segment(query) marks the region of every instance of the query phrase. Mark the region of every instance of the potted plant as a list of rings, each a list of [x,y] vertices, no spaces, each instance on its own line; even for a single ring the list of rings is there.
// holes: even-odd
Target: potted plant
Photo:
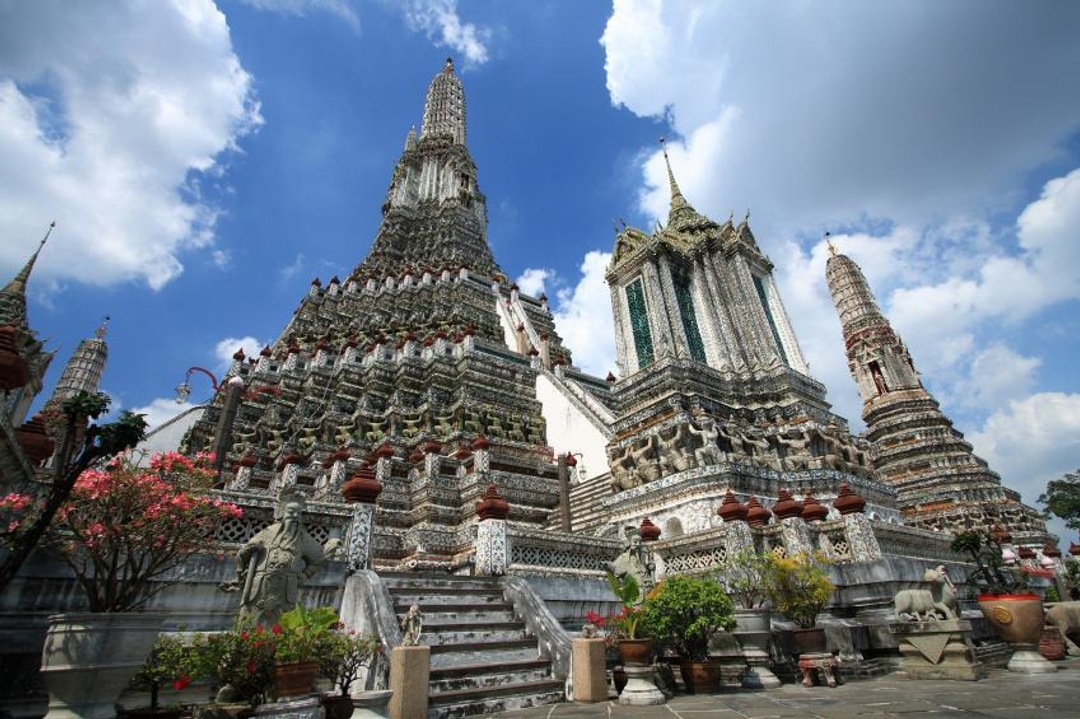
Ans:
[[[688,690],[694,693],[715,690],[719,679],[719,666],[708,662],[710,636],[720,630],[728,630],[734,627],[734,610],[731,600],[718,583],[710,579],[676,576],[662,581],[648,597],[642,607],[643,617],[655,640],[674,649],[680,656],[680,670]]]
[[[43,652],[42,675],[50,693],[50,705],[86,717],[113,717],[115,700],[145,662],[166,615],[138,611],[149,598],[169,585],[166,576],[201,548],[225,518],[241,516],[240,508],[208,496],[214,479],[213,456],[205,453],[190,458],[173,452],[151,456],[148,466],[140,466],[141,455],[121,454],[100,467],[87,469],[78,476],[68,500],[58,510],[45,542],[69,565],[86,597],[89,612],[51,616]]]
[[[128,717],[141,718],[175,719],[183,715],[183,709],[177,705],[161,708],[159,700],[160,687],[172,682],[174,689],[178,691],[186,687],[191,681],[191,655],[183,640],[172,634],[163,634],[158,636],[145,663],[133,679],[132,686],[150,690],[150,706],[143,708],[136,708],[127,713]]]
[[[374,635],[353,632],[345,633],[340,630],[329,636],[324,652],[319,660],[319,669],[322,676],[331,681],[336,692],[324,696],[323,701],[327,719],[347,719],[353,715],[353,703],[350,693],[351,684],[359,678],[361,670],[367,667],[382,647]]]
[[[835,587],[829,579],[826,559],[818,553],[812,554],[800,553],[789,557],[779,557],[773,554],[766,555],[763,567],[763,575],[765,591],[775,609],[783,614],[785,618],[795,624],[794,639],[799,654],[820,653],[825,652],[826,644],[824,630],[816,627],[816,618],[830,600]]]
[[[969,590],[975,591],[980,610],[1002,638],[1015,648],[1008,664],[1009,670],[1024,673],[1046,673],[1057,669],[1038,654],[1037,648],[1043,632],[1044,616],[1042,599],[1029,588],[1028,576],[1018,567],[1006,563],[1001,541],[991,534],[972,530],[957,534],[951,544],[952,550],[968,554],[974,567],[968,577]]]
[[[751,548],[747,548],[733,556],[726,567],[720,572],[718,580],[735,604],[735,626],[733,633],[737,639],[750,669],[743,677],[744,688],[768,688],[779,686],[780,682],[769,668],[770,659],[771,623],[772,609],[767,606],[768,598],[765,583],[765,570],[767,559]]]
[[[609,622],[618,637],[618,649],[625,665],[648,665],[651,661],[653,650],[653,640],[644,636],[643,630],[640,589],[637,580],[631,575],[626,575],[620,578],[609,572],[607,578],[610,588],[623,607],[620,613],[609,617]]]
[[[244,704],[253,707],[265,702],[270,694],[274,682],[276,635],[262,626],[249,628],[238,628],[228,631],[193,635],[189,651],[190,655],[191,678],[210,682],[218,687],[215,704]]]
[[[275,683],[276,695],[279,699],[311,693],[320,668],[319,661],[329,650],[340,619],[331,607],[320,607],[310,610],[299,604],[293,609],[285,612],[278,623],[273,626],[272,631],[275,636]]]

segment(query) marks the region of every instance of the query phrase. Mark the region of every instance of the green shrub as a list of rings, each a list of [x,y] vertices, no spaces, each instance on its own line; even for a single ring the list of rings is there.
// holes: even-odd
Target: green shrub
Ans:
[[[682,577],[672,577],[662,581],[647,597],[642,607],[642,622],[646,633],[662,644],[673,648],[685,659],[700,661],[708,658],[708,642],[713,633],[720,630],[729,630],[735,626],[733,603],[717,582],[709,579]]]

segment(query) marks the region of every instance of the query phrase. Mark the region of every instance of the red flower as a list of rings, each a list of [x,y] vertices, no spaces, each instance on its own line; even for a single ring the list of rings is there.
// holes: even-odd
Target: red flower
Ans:
[[[254,674],[256,671],[256,663],[253,661],[249,661],[246,668],[249,674]]]
[[[264,630],[264,628],[260,623],[256,628],[256,634],[259,635],[263,634]]]
[[[241,633],[241,639],[246,641],[247,640],[248,640],[250,636],[248,632],[246,631],[245,631]]]
[[[280,635],[283,631],[281,626],[277,623],[275,623],[272,628],[272,632],[276,635]]]
[[[189,685],[191,681],[189,677],[185,675],[181,677],[173,682],[173,688],[177,691],[181,691]]]

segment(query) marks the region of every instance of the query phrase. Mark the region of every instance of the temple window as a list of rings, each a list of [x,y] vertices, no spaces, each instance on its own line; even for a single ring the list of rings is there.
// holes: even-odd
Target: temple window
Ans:
[[[696,361],[703,363],[707,362],[704,348],[697,321],[688,278],[684,276],[676,276],[674,284],[676,298],[691,357]]]
[[[638,368],[644,368],[653,362],[653,346],[642,280],[638,278],[626,287],[626,296],[636,353],[638,358]]]

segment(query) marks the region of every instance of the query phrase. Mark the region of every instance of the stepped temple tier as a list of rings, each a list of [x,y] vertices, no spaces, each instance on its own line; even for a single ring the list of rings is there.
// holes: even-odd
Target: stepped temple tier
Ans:
[[[907,351],[880,313],[858,267],[842,254],[829,259],[828,281],[842,321],[850,365],[862,394],[868,433],[855,436],[827,402],[825,387],[811,376],[772,273],[746,218],[719,223],[693,209],[668,162],[671,202],[666,223],[649,233],[627,226],[617,232],[608,273],[620,376],[595,377],[575,367],[544,296],[528,297],[503,273],[487,242],[486,198],[466,142],[466,101],[461,81],[449,60],[430,82],[419,133],[411,129],[392,173],[370,251],[345,278],[315,279],[277,339],[252,358],[238,350],[212,401],[169,422],[151,436],[146,447],[218,453],[220,496],[243,507],[244,516],[227,520],[212,543],[215,552],[234,552],[273,522],[282,495],[304,508],[303,525],[313,541],[344,540],[329,562],[303,589],[306,604],[335,606],[350,629],[375,632],[388,650],[403,644],[397,622],[415,604],[423,614],[422,644],[430,646],[428,717],[461,716],[566,699],[574,634],[589,610],[609,615],[618,609],[604,574],[617,558],[651,573],[648,583],[676,575],[722,576],[746,552],[789,556],[818,551],[828,557],[836,592],[820,618],[849,678],[888,671],[900,660],[900,644],[889,630],[896,591],[922,586],[927,568],[943,566],[957,585],[967,577],[966,557],[951,551],[952,531],[990,525],[1011,541],[1011,561],[1045,587],[1066,567],[1041,521],[974,454],[920,383]],[[32,688],[48,615],[79,607],[76,586],[57,564],[36,557],[5,591],[0,619],[0,653],[9,683],[5,708],[45,706]],[[11,366],[0,421],[4,492],[48,463],[21,450],[17,433],[51,357],[26,324],[24,290],[36,255],[0,295],[0,349]],[[237,597],[217,590],[236,570],[208,553],[189,562],[178,582],[155,597],[151,607],[169,612],[169,630],[225,629],[237,612]],[[772,655],[733,644],[724,651],[724,681],[795,673],[796,663],[782,648]],[[57,392],[96,387],[106,357],[101,335],[80,347]],[[1007,654],[987,625],[975,621],[979,660],[993,664]],[[793,625],[778,616],[772,645],[785,647]],[[361,688],[385,687],[386,674],[377,667]]]

